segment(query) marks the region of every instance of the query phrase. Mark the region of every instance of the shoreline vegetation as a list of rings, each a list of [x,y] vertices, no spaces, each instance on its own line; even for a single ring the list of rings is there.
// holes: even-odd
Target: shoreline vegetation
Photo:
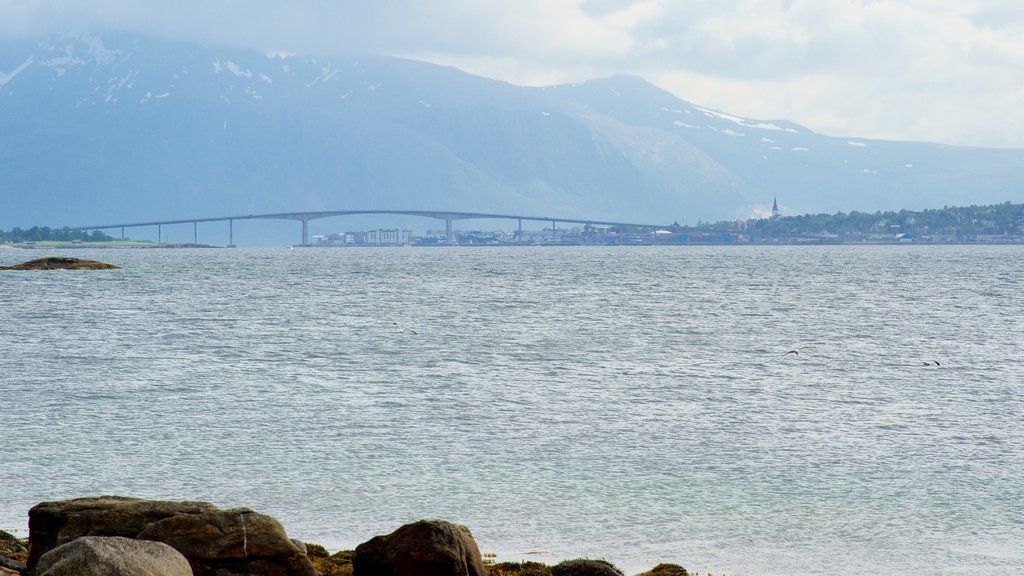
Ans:
[[[137,573],[179,575],[181,566],[190,567],[192,576],[250,575],[289,576],[623,576],[624,572],[606,560],[577,558],[550,565],[532,561],[497,562],[495,553],[481,553],[468,527],[441,520],[423,520],[400,527],[390,534],[376,536],[352,550],[329,551],[322,545],[291,539],[277,520],[247,508],[221,509],[210,503],[155,501],[115,496],[102,496],[36,504],[30,509],[28,537],[15,536],[23,530],[0,530],[0,575],[39,576],[62,576],[80,573],[67,567],[88,565],[90,574]],[[636,576],[701,576],[678,564],[662,563]],[[178,569],[153,568],[154,556],[162,556],[159,562],[177,563]]]
[[[676,224],[665,230],[622,226],[600,227],[588,225],[581,228],[527,232],[524,237],[496,232],[455,231],[458,245],[608,245],[843,244],[1024,244],[1024,203],[1015,204],[1008,201],[1000,204],[921,210],[878,211],[871,213],[857,211],[783,216],[777,210],[769,217],[712,222],[699,221],[693,226]],[[212,246],[194,243],[168,243],[112,237],[100,230],[87,231],[34,226],[28,229],[0,230],[0,247],[31,248],[191,248]],[[448,245],[435,237],[428,236],[404,243],[416,246]],[[316,245],[335,246],[334,242]]]

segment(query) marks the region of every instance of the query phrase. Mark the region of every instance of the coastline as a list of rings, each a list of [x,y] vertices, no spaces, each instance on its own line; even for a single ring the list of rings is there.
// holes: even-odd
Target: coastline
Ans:
[[[576,558],[564,560],[550,564],[533,560],[498,560],[496,553],[484,552],[480,556],[489,576],[554,576],[556,571],[563,574],[558,568],[569,564],[582,571],[572,573],[581,576],[598,575],[607,576],[627,576],[623,570],[603,559],[592,559]],[[332,551],[317,543],[302,541],[308,558],[321,576],[353,576],[355,550],[347,549]],[[23,538],[10,532],[22,532],[18,529],[0,530],[0,575],[20,576],[27,573],[26,566],[29,556],[30,541],[27,535]],[[699,572],[691,571],[676,563],[660,563],[634,576],[701,576]],[[714,576],[709,572],[706,576]]]
[[[330,550],[320,544],[292,538],[292,542],[320,576],[351,576],[356,573],[357,554],[363,562],[363,573],[367,573],[367,558],[377,553],[370,549],[393,538],[401,532],[424,527],[435,531],[437,526],[454,528],[461,532],[454,548],[456,555],[465,554],[470,576],[627,576],[626,572],[603,558],[573,558],[547,563],[528,559],[500,560],[494,552],[480,552],[468,528],[441,520],[423,520],[404,526],[387,535],[379,535],[353,549]],[[90,517],[88,538],[105,539],[118,530],[117,522],[131,524],[130,514],[116,504],[111,515],[98,521],[94,506],[101,508],[113,501],[130,505],[141,504],[148,507],[209,507],[217,513],[261,515],[246,508],[241,508],[221,511],[208,503],[147,501],[120,497],[102,496],[68,501],[40,503],[29,512],[30,517],[41,508],[49,508],[35,521],[40,527],[39,541],[34,543],[30,529],[10,528],[0,529],[0,575],[19,576],[38,573],[45,560],[44,552],[78,541],[83,537],[64,537],[62,528],[54,533],[53,516],[68,515],[61,521],[76,524],[84,517]],[[411,545],[415,551],[399,552],[407,555],[413,569],[420,559],[437,555],[438,537],[426,538],[418,534],[396,546],[405,551]],[[693,572],[678,564],[662,562],[634,576],[700,576],[700,572]],[[92,509],[68,512],[67,508],[84,505]],[[133,537],[139,541],[153,538],[141,534]],[[213,545],[207,533],[200,538]],[[395,553],[392,549],[387,561],[391,562]],[[200,565],[198,573],[204,573],[206,567]],[[58,536],[67,542],[59,546]],[[77,522],[71,517],[80,515]],[[110,523],[116,515],[115,525]],[[250,537],[259,538],[254,532]]]

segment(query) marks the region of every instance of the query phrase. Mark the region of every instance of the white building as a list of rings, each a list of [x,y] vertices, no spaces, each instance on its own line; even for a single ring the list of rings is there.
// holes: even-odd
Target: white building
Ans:
[[[404,245],[410,243],[411,231],[407,230],[391,229],[380,229],[376,230],[371,230],[366,233],[366,244],[371,245]]]

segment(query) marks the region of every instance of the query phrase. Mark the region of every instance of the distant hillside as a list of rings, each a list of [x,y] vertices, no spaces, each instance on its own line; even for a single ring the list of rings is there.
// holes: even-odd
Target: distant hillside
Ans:
[[[981,236],[1024,237],[1024,205],[1006,202],[1001,204],[921,210],[877,211],[870,213],[854,211],[849,213],[817,214],[718,223],[715,228],[741,231],[751,234],[769,236],[792,235],[819,235],[834,236],[839,239],[892,238],[897,236],[908,239],[935,239],[939,237],[949,241],[962,241]]]
[[[634,221],[732,220],[766,213],[775,195],[786,213],[937,207],[1024,199],[1024,150],[963,148],[928,144],[827,137],[785,120],[750,120],[693,105],[636,77],[616,77],[547,88],[520,87],[421,62],[379,57],[339,58],[269,57],[256,53],[137,37],[107,36],[52,38],[31,43],[0,45],[0,228],[43,224],[55,227],[130,221],[321,209],[443,209]]]

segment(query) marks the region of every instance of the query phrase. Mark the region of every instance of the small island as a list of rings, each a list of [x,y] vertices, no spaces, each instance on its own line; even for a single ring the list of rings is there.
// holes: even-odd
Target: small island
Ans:
[[[94,270],[119,269],[119,266],[101,262],[61,256],[50,256],[11,266],[0,266],[0,270],[55,270],[60,269],[83,270]]]

